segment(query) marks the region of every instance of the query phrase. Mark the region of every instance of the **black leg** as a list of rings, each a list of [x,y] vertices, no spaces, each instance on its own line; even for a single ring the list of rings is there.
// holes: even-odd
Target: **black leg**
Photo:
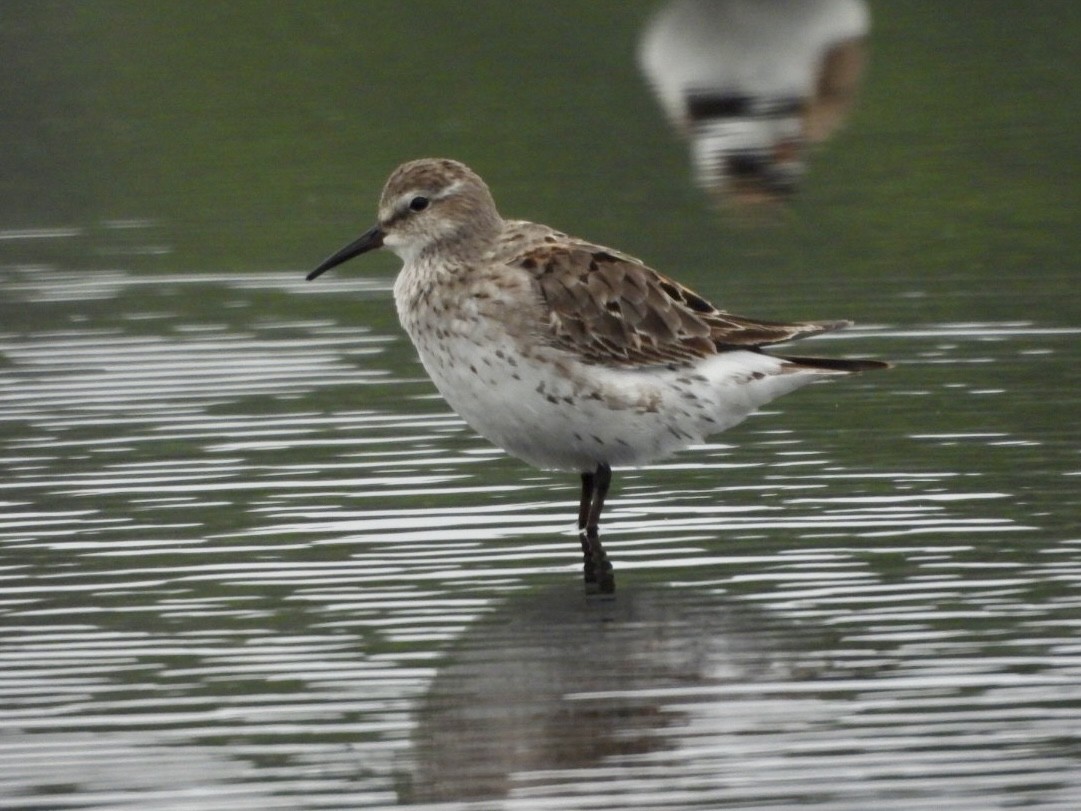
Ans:
[[[600,593],[614,593],[615,585],[612,567],[602,546],[599,536],[599,523],[605,500],[611,481],[611,467],[606,464],[599,464],[593,474],[582,473],[582,498],[580,505],[578,526],[584,554],[584,576],[587,587],[594,586]]]
[[[588,538],[587,527],[591,509],[594,490],[594,473],[581,473],[581,480],[582,484],[577,527],[584,558],[584,580],[587,585],[594,584],[597,580],[592,558],[590,542]]]

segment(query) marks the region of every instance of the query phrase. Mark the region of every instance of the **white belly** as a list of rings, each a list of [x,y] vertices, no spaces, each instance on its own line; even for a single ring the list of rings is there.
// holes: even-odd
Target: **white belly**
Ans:
[[[406,324],[425,368],[446,401],[475,431],[510,454],[540,468],[591,472],[601,462],[615,467],[640,465],[667,455],[736,424],[765,402],[810,382],[814,375],[780,372],[783,362],[762,354],[740,351],[715,356],[692,368],[630,370],[578,363],[562,351],[540,346],[519,352],[507,335],[485,336],[484,330],[453,331],[437,337],[433,332]]]

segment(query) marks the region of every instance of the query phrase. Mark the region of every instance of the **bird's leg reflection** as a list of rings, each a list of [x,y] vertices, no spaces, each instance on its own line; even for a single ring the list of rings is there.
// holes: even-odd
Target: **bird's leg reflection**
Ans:
[[[708,590],[693,588],[628,588],[607,600],[591,600],[562,585],[513,595],[467,629],[447,653],[417,710],[407,768],[400,783],[403,797],[411,803],[505,798],[540,789],[550,781],[587,782],[596,768],[634,768],[645,759],[665,760],[665,753],[696,745],[688,730],[710,730],[721,762],[742,746],[746,735],[766,736],[793,723],[815,723],[818,704],[787,696],[777,685],[822,677],[828,670],[821,652],[833,648],[832,633],[798,625]],[[756,697],[751,685],[763,685],[767,692]]]

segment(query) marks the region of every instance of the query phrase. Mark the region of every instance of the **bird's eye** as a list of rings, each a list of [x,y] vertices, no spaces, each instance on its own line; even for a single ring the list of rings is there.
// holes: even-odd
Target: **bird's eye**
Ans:
[[[421,211],[428,207],[430,202],[428,198],[423,196],[415,196],[409,203],[409,208],[414,211]]]

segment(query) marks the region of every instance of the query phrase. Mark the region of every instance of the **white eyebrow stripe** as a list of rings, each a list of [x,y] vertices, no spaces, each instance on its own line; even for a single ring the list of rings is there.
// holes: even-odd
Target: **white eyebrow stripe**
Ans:
[[[436,194],[429,197],[430,200],[437,200],[446,198],[455,194],[465,185],[462,180],[457,180]],[[398,201],[397,210],[402,211],[409,208],[409,204],[416,196],[429,196],[419,189],[415,189],[402,194]]]
[[[436,199],[442,199],[450,196],[458,192],[462,188],[464,184],[462,180],[456,180],[444,189],[437,195]]]

